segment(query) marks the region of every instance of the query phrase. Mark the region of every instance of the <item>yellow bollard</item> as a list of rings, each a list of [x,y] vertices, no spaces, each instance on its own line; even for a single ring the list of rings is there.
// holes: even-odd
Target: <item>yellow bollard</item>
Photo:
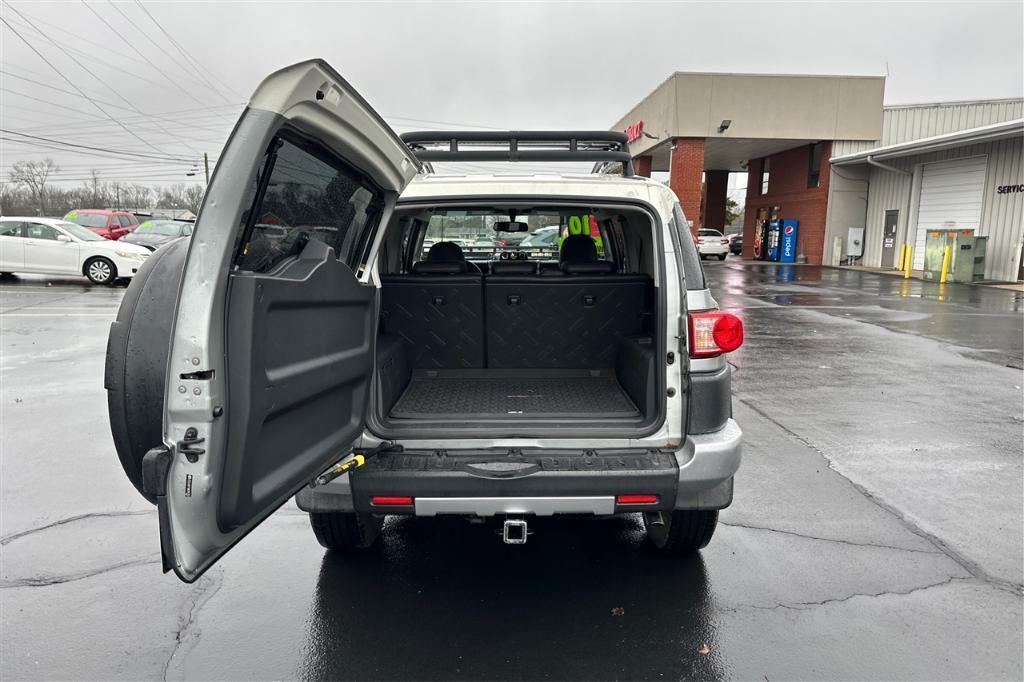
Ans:
[[[912,258],[912,254],[913,248],[911,244],[907,244],[904,262],[904,278],[908,280],[911,276]]]
[[[948,271],[951,258],[951,247],[946,244],[944,251],[941,273],[940,278],[940,283],[946,283],[947,281]]]
[[[901,244],[900,246],[899,261],[899,265],[897,269],[898,271],[902,271],[904,268],[904,264],[905,254],[907,246],[906,244]]]

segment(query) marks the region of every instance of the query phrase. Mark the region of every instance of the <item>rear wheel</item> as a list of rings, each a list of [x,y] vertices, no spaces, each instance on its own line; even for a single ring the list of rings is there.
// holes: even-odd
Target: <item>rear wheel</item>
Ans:
[[[96,284],[105,285],[113,282],[117,276],[116,266],[106,258],[98,257],[88,260],[84,267],[84,273],[90,281]]]
[[[365,549],[373,545],[379,535],[383,521],[382,517],[366,513],[342,512],[309,512],[311,527],[319,543],[325,548],[335,551],[348,551]]]
[[[665,553],[675,555],[687,555],[692,554],[705,547],[710,541],[717,525],[718,510],[675,510],[671,512],[657,512],[644,514],[644,521],[648,538],[653,545]]]
[[[727,254],[723,254],[725,253],[718,255],[719,260],[722,261],[726,260]]]

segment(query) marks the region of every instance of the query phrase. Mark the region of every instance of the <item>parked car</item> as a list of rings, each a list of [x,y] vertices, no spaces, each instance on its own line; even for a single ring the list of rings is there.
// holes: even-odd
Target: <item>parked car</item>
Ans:
[[[742,254],[743,238],[743,234],[736,234],[731,236],[729,243],[729,248],[731,254],[738,255]]]
[[[729,252],[729,241],[720,231],[712,229],[699,229],[697,237],[697,249],[701,258],[708,256],[716,256],[721,260],[725,260]]]
[[[134,214],[124,211],[97,209],[80,209],[71,211],[64,216],[65,221],[73,222],[87,228],[102,237],[111,240],[118,240],[136,228],[139,224],[139,220]]]
[[[554,248],[557,244],[560,233],[561,227],[556,225],[542,227],[536,230],[524,238],[520,245],[521,247],[544,248]]]
[[[195,230],[202,249],[178,240],[155,252],[126,293],[108,342],[106,384],[113,437],[125,474],[158,509],[163,568],[191,583],[295,493],[317,540],[331,551],[355,554],[375,543],[386,515],[497,517],[505,543],[523,544],[535,516],[639,514],[654,548],[672,554],[693,554],[712,540],[720,510],[731,503],[743,436],[732,416],[728,354],[744,340],[740,318],[717,309],[677,198],[666,185],[640,177],[523,175],[437,176],[427,171],[429,161],[567,160],[620,161],[629,154],[625,134],[616,132],[489,133],[429,132],[397,135],[329,64],[315,59],[274,72],[257,88],[227,144]],[[464,216],[469,209],[496,221],[541,212],[590,222],[591,232],[568,235],[550,261],[494,261],[477,271],[454,241],[441,238],[424,254],[413,247],[448,213]],[[272,204],[276,214],[337,227],[336,232],[269,246],[247,215],[261,215]]]
[[[96,284],[109,284],[120,278],[133,278],[151,252],[141,246],[111,241],[78,224],[57,219],[26,217],[0,217],[0,273],[36,273],[60,275],[83,275]]]
[[[133,243],[144,247],[151,251],[175,239],[190,236],[193,228],[192,223],[187,221],[167,220],[147,220],[139,225],[135,230],[123,237],[121,241],[125,243]]]

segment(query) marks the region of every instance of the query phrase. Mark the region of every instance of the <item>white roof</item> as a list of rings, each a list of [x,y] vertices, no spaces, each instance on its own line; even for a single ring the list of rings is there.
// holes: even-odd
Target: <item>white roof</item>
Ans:
[[[27,221],[45,224],[67,223],[72,222],[61,218],[53,218],[33,216],[0,216],[0,220],[12,220]]]
[[[479,197],[484,196],[488,198],[536,196],[543,199],[578,198],[640,200],[653,204],[663,216],[668,216],[677,200],[673,192],[664,184],[641,176],[625,177],[614,175],[592,174],[561,175],[557,174],[511,174],[439,175],[430,174],[417,176],[403,192],[401,196],[402,201],[448,197]]]

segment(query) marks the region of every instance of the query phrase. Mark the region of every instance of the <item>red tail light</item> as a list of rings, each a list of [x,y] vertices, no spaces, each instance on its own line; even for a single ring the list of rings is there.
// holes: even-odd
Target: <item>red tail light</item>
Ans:
[[[689,314],[689,345],[691,357],[710,357],[733,351],[741,346],[744,338],[742,321],[737,317],[729,313],[718,311],[709,311]]]
[[[658,496],[650,494],[630,494],[626,495],[618,495],[616,498],[616,504],[654,504],[658,502]]]
[[[727,245],[729,244],[729,240],[727,239],[721,239],[720,242],[723,245]]]
[[[413,498],[408,496],[371,496],[371,505],[378,506],[409,506],[413,504]]]

